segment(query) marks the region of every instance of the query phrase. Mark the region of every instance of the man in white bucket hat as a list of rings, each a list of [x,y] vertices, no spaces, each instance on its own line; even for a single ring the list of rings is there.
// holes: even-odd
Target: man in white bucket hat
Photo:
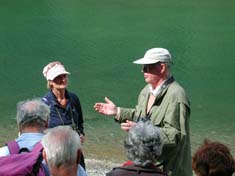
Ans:
[[[139,121],[139,120],[144,119],[150,120],[154,125],[160,128],[164,142],[163,151],[160,157],[159,162],[162,166],[163,171],[168,173],[169,176],[192,176],[191,161],[190,140],[189,127],[190,105],[189,101],[184,89],[176,82],[170,71],[170,67],[172,63],[171,53],[167,49],[161,48],[152,48],[147,51],[143,57],[133,62],[143,66],[142,70],[145,81],[147,84],[142,90],[139,95],[137,104],[134,109],[118,107],[110,100],[106,96],[105,99],[106,103],[99,102],[94,105],[95,110],[101,114],[115,116],[115,120],[121,124],[121,128],[127,131]]]

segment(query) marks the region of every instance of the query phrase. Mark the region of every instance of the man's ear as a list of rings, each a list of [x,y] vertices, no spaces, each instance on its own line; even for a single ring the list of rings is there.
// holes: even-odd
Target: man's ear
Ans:
[[[44,149],[43,148],[42,154],[44,159],[46,163],[47,164],[48,164],[46,156],[46,153]]]
[[[161,63],[161,73],[164,73],[166,71],[167,67],[165,63]]]
[[[19,134],[23,133],[22,132],[22,129],[19,125],[18,128]]]
[[[77,154],[77,164],[79,164],[81,159],[81,149],[78,149]]]

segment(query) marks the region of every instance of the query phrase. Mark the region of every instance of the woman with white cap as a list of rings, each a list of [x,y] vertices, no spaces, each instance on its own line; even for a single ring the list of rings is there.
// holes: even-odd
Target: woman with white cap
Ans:
[[[67,85],[68,81],[67,77],[70,73],[67,71],[62,63],[58,61],[54,61],[45,66],[43,70],[43,74],[47,81],[47,86],[49,90],[48,92],[42,99],[46,104],[50,106],[50,117],[48,121],[48,128],[52,128],[58,126],[63,126],[67,125],[72,127],[80,136],[81,142],[83,143],[85,139],[85,135],[83,125],[83,115],[81,106],[80,101],[76,94],[72,93],[67,90]],[[84,160],[81,164],[85,169],[85,165]]]

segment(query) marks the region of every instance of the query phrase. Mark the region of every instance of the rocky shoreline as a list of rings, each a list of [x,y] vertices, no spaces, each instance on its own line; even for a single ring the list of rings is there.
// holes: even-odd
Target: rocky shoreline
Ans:
[[[121,164],[119,163],[118,163],[110,161],[105,160],[89,159],[85,159],[86,165],[86,169],[88,176],[105,176],[105,174],[111,170],[112,170],[113,167],[118,166]]]

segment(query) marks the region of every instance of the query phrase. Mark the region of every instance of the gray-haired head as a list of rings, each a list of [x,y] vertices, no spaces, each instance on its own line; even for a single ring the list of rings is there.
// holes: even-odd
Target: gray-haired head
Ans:
[[[17,113],[16,117],[17,123],[20,128],[21,129],[25,127],[26,126],[38,126],[45,127],[49,116],[50,112],[49,106],[44,103],[40,98],[36,98],[32,99],[23,101],[17,103]]]
[[[77,155],[79,150],[81,150],[81,144],[79,135],[69,126],[59,126],[46,130],[46,134],[43,136],[42,140],[42,144],[44,148],[44,150],[46,154],[47,164],[48,162],[49,167],[55,167],[57,168],[63,165],[64,166],[69,167],[75,164],[77,164]]]
[[[132,127],[128,133],[128,137],[124,143],[124,145],[126,152],[127,157],[137,165],[141,166],[145,166],[151,163],[155,163],[161,154],[163,145],[163,140],[161,136],[161,132],[159,128],[153,125],[152,125],[150,121],[140,121],[135,125],[137,126]]]

